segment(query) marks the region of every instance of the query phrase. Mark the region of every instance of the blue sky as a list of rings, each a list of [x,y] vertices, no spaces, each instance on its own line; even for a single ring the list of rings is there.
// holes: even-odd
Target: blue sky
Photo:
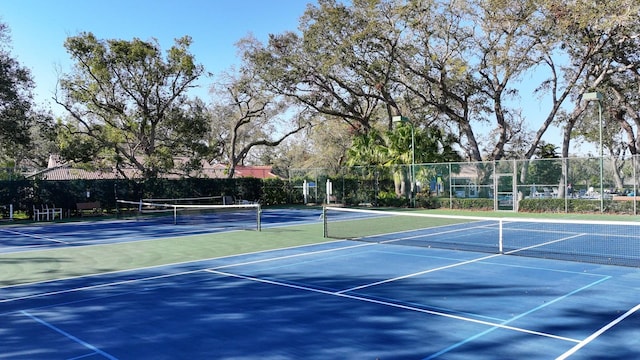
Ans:
[[[145,40],[156,38],[164,51],[168,49],[176,38],[188,35],[193,38],[191,50],[198,62],[215,75],[239,63],[234,43],[251,33],[262,41],[271,33],[279,33],[289,30],[297,30],[299,20],[310,0],[110,0],[106,1],[86,0],[3,0],[0,9],[0,21],[8,25],[11,38],[12,56],[31,71],[37,86],[35,90],[36,102],[42,106],[51,108],[57,114],[61,112],[49,99],[53,96],[59,71],[68,72],[72,63],[63,45],[66,38],[82,32],[91,32],[101,39],[119,39],[130,40],[134,38]],[[206,92],[204,88],[202,98],[207,102]],[[211,83],[205,80],[203,84]]]
[[[36,103],[45,108],[51,108],[57,116],[65,113],[50,100],[54,93],[59,72],[70,72],[71,61],[63,46],[65,39],[81,32],[91,32],[101,39],[157,39],[163,50],[168,49],[176,38],[188,35],[194,39],[191,49],[198,62],[215,75],[239,63],[235,43],[250,33],[264,42],[269,34],[298,29],[299,20],[311,0],[74,0],[2,0],[0,11],[0,20],[9,26],[11,33],[12,55],[24,66],[30,69],[37,86],[35,90]],[[526,79],[521,85],[522,97],[519,102],[530,125],[530,129],[535,131],[548,111],[549,102],[531,99]],[[201,79],[201,88],[197,93],[204,101],[209,101],[208,86],[214,79]],[[559,129],[550,129],[544,139],[560,146]]]

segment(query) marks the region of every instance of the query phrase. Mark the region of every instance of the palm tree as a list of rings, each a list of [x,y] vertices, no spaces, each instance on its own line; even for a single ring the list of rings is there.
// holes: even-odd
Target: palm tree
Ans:
[[[392,130],[382,133],[374,129],[365,134],[360,134],[354,137],[352,146],[348,151],[347,166],[382,166],[391,170],[393,175],[395,192],[399,196],[409,196],[410,186],[410,169],[414,156],[417,164],[424,163],[461,162],[461,157],[453,147],[457,142],[454,136],[445,133],[442,129],[432,126],[425,129],[415,128],[414,133],[415,155],[412,151],[411,124],[400,124]]]

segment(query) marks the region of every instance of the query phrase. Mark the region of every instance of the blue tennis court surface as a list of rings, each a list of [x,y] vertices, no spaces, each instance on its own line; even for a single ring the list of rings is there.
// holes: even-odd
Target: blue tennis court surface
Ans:
[[[156,219],[124,220],[105,220],[67,223],[35,223],[29,226],[0,226],[0,253],[27,251],[72,246],[92,245],[157,239],[178,236],[198,235],[226,231],[234,228],[235,224],[220,223],[214,214],[204,220],[176,226],[170,221],[160,221]],[[266,228],[283,224],[289,224],[317,222],[321,212],[315,211],[288,209],[264,210],[262,214],[262,226]],[[247,228],[255,227],[255,219],[250,215],[250,220],[244,219],[245,215],[232,216],[230,222],[236,223],[241,221],[247,223]]]
[[[338,239],[355,239],[368,242],[392,243],[400,245],[431,247],[547,258],[559,260],[569,260],[621,266],[640,267],[640,221],[613,221],[519,218],[477,217],[425,214],[419,213],[326,207],[323,215],[325,219],[325,236]]]
[[[640,273],[639,269],[481,253],[346,241],[333,242],[147,269],[0,288],[0,358],[5,359],[551,359],[628,359],[640,357]]]

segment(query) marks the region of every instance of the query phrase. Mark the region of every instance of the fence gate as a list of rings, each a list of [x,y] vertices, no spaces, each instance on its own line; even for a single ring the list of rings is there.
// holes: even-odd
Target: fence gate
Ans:
[[[514,174],[506,174],[497,174],[496,179],[496,183],[494,185],[497,190],[494,195],[494,206],[495,210],[502,210],[513,211],[517,210],[516,208],[517,200],[516,195],[517,193],[514,189]]]

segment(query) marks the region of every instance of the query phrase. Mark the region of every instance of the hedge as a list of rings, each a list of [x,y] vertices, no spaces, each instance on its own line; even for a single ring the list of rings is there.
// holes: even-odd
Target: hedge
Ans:
[[[108,212],[117,209],[117,199],[136,201],[147,198],[179,198],[229,195],[235,198],[266,203],[273,203],[276,195],[263,192],[263,180],[255,178],[223,179],[204,179],[195,178],[178,180],[158,179],[143,181],[103,179],[97,180],[75,180],[59,181],[37,180],[0,180],[0,205],[13,204],[15,211],[22,211],[30,215],[34,206],[38,207],[45,204],[66,209],[75,209],[76,203],[90,201],[99,201],[103,209]]]
[[[600,213],[600,201],[591,199],[552,199],[524,199],[519,202],[519,212],[532,212],[577,213]],[[603,212],[614,214],[634,214],[634,205],[633,201],[623,201],[603,200]]]

